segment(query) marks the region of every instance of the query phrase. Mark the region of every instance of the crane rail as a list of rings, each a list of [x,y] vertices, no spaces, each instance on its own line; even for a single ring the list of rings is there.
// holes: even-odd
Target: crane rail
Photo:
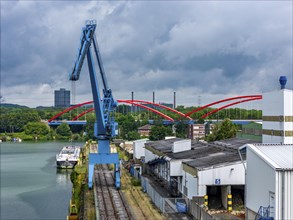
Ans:
[[[99,164],[95,170],[95,175],[94,175],[97,194],[100,219],[134,219],[125,201],[121,192],[115,188],[114,180],[113,175],[113,171],[110,171],[107,165]]]

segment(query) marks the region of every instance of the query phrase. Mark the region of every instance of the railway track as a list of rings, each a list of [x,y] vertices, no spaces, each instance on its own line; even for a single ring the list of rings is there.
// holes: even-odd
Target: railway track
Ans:
[[[95,170],[95,184],[97,193],[99,212],[99,217],[101,220],[116,219],[122,219],[120,220],[129,219],[135,219],[131,213],[125,201],[121,192],[115,188],[113,176],[113,172],[109,170],[108,166],[99,164]]]

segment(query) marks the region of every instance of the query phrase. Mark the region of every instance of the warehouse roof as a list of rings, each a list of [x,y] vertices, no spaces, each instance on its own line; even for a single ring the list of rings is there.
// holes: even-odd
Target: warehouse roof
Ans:
[[[214,144],[219,145],[224,147],[233,149],[237,149],[246,144],[249,144],[260,143],[260,141],[252,140],[243,139],[235,138],[230,138],[232,139],[228,139],[219,141],[212,142],[209,144]]]
[[[179,138],[171,138],[171,139],[156,141],[154,141],[146,143],[145,144],[146,147],[149,146],[163,153],[173,152],[172,151],[172,146],[174,142],[181,141],[185,139]]]
[[[240,162],[241,160],[239,154],[236,152],[231,152],[223,151],[223,152],[212,154],[206,155],[208,156],[201,157],[195,160],[188,161],[183,163],[193,168],[195,168],[198,170],[203,170],[201,169],[212,167],[212,166],[224,164],[231,163],[239,161]],[[245,154],[243,159],[245,160]]]
[[[286,169],[293,170],[293,144],[247,144],[246,147],[248,147],[267,163],[272,167],[275,169]]]
[[[248,140],[234,138],[221,141],[209,142],[211,143],[203,142],[199,142],[195,140],[192,140],[191,145],[191,150],[184,151],[175,153],[172,152],[172,146],[174,142],[185,140],[180,138],[174,138],[172,139],[159,141],[151,142],[146,143],[145,145],[147,149],[154,149],[154,153],[159,152],[166,156],[167,156],[171,159],[177,159],[188,160],[204,158],[206,162],[206,166],[210,166],[210,164],[218,164],[226,161],[235,160],[235,155],[238,155],[238,160],[240,160],[238,153],[238,148],[242,146],[247,143],[257,142]],[[210,162],[209,157],[212,157]],[[227,154],[230,156],[225,156]]]

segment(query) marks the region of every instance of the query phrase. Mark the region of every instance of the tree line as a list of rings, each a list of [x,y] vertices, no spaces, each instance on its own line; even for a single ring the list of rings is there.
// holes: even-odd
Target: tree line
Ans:
[[[0,130],[1,136],[8,136],[8,134],[15,134],[22,137],[25,140],[32,140],[37,139],[41,140],[64,139],[82,140],[85,139],[94,139],[93,131],[95,120],[95,116],[92,112],[80,118],[80,120],[86,120],[86,125],[82,126],[68,126],[65,122],[58,127],[54,128],[51,128],[41,121],[43,120],[47,120],[63,110],[62,108],[28,108],[6,107],[0,106]],[[158,140],[170,135],[175,135],[179,137],[185,138],[187,126],[183,121],[182,117],[174,113],[164,109],[160,111],[178,121],[174,126],[170,125],[162,125],[162,118],[154,113],[141,109],[131,109],[131,106],[123,105],[119,105],[114,114],[119,126],[119,136],[117,137],[127,140],[135,140],[141,138],[137,130],[141,126],[148,124],[150,119],[154,120],[155,124],[152,128],[149,139],[154,140]],[[250,110],[235,108],[224,109],[206,119],[223,119],[227,118],[234,119],[262,119],[262,112],[259,110]],[[71,120],[80,113],[90,108],[91,107],[84,107],[64,114],[58,120]],[[191,115],[191,117],[197,119],[198,122],[204,122],[204,120],[200,117],[209,111],[214,110],[211,108],[200,111]],[[190,112],[198,107],[189,107],[179,106],[175,109],[184,113]]]

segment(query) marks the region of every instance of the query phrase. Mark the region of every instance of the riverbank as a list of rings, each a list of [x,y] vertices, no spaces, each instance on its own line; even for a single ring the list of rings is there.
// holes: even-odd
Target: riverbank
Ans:
[[[85,145],[83,149],[82,155],[80,160],[82,163],[75,167],[73,173],[71,174],[71,178],[73,185],[70,208],[70,212],[67,220],[74,220],[82,217],[84,219],[95,219],[96,213],[94,189],[89,189],[87,184],[87,180],[88,154],[90,151],[90,149],[96,149],[96,142],[91,143],[91,142]],[[167,219],[154,205],[151,201],[147,194],[143,193],[141,186],[135,181],[131,177],[128,171],[123,167],[121,167],[121,191],[128,206],[131,211],[132,215],[135,216],[135,219]],[[120,159],[122,158],[128,160],[129,158],[125,154],[125,152],[118,150]],[[116,147],[112,146],[112,150],[116,151]]]
[[[44,135],[29,135],[24,132],[16,132],[12,133],[0,133],[0,142],[19,142],[26,141],[30,142],[35,141],[77,141],[82,142],[86,140],[87,139],[83,136],[79,134],[73,134],[69,136],[63,136],[50,134]]]
[[[69,212],[67,218],[69,220],[73,220],[78,219],[81,215],[85,219],[95,219],[96,213],[95,215],[94,196],[93,190],[88,190],[87,179],[88,156],[89,154],[91,145],[95,144],[97,142],[90,142],[92,141],[84,143],[86,144],[81,148],[81,151],[78,165],[75,166],[72,173],[71,172],[72,191],[69,207]]]
[[[44,141],[42,142],[51,141],[75,141],[82,142],[86,139],[78,134],[72,134],[71,136],[65,137],[63,135],[63,137],[48,135],[28,135],[24,133],[26,132],[17,132],[13,133],[0,133],[0,142],[23,142]]]

